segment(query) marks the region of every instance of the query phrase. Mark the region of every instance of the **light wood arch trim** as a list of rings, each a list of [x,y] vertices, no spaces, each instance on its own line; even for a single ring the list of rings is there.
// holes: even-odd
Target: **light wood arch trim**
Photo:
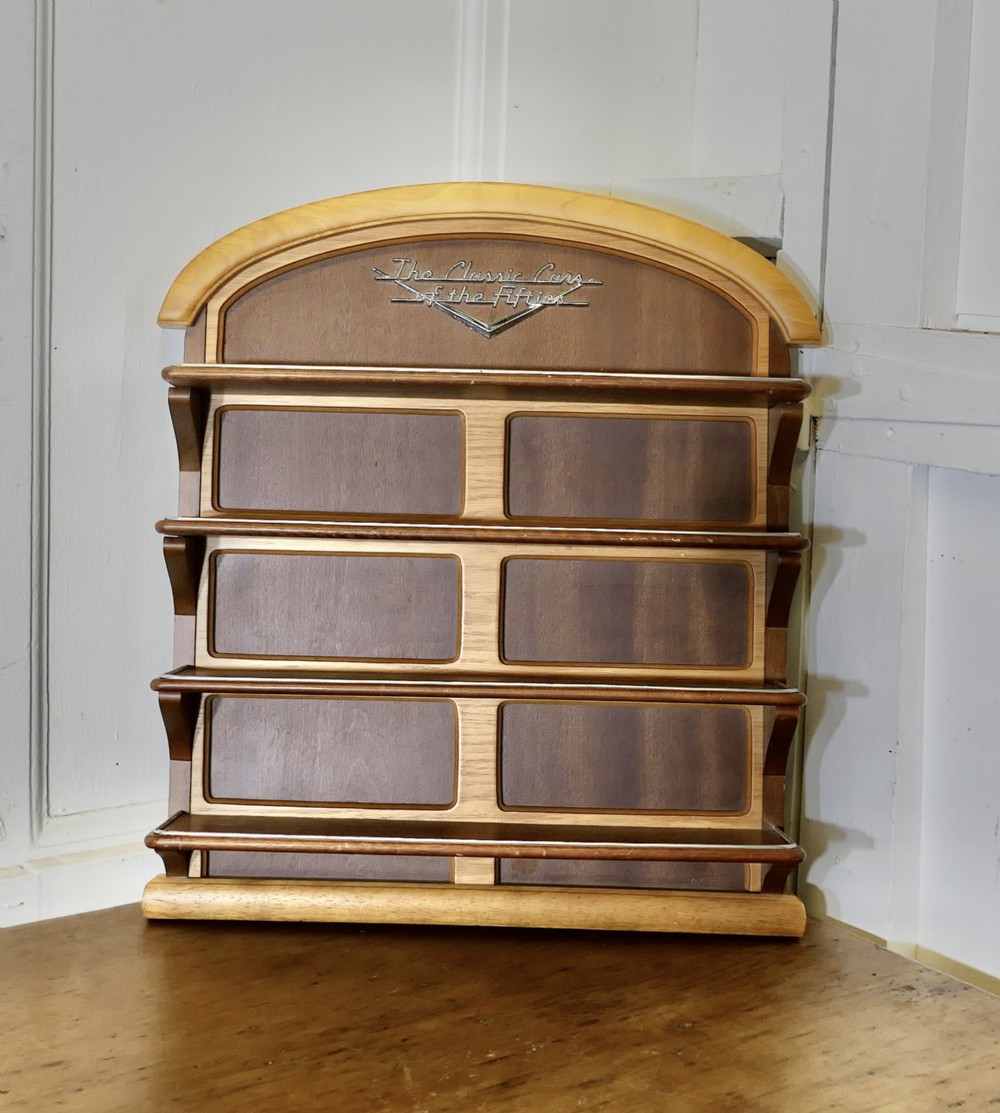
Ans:
[[[546,228],[563,238],[576,235],[583,246],[612,233],[631,254],[656,261],[664,247],[699,269],[705,266],[761,302],[789,345],[812,345],[820,343],[819,326],[804,298],[786,276],[745,245],[707,227],[649,207],[601,196],[550,187],[493,183],[446,183],[383,189],[310,203],[265,217],[227,235],[202,251],[182,270],[167,293],[158,320],[163,327],[190,327],[211,295],[240,272],[290,248],[341,234],[350,239],[366,231],[373,242],[394,238],[394,228],[403,225],[433,235],[435,225],[482,220],[510,235],[543,233]]]

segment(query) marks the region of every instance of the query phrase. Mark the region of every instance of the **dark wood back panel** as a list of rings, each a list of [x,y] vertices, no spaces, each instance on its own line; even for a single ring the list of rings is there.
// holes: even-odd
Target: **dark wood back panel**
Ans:
[[[727,891],[746,891],[744,867],[737,863],[688,863],[590,860],[586,861],[530,859],[500,859],[498,867],[498,880],[503,884],[628,888]]]
[[[510,702],[503,706],[500,719],[499,764],[501,802],[507,808],[522,808],[743,813],[748,809],[750,722],[746,710],[736,707]]]
[[[451,877],[451,859],[444,857],[405,855],[386,855],[213,851],[208,856],[206,875],[213,877],[252,878],[275,878],[385,882],[398,881],[409,882],[413,881],[447,883]]]
[[[527,415],[513,415],[508,422],[507,459],[507,514],[514,518],[579,519],[657,522],[746,523],[753,517],[755,480],[753,425],[747,420]]]
[[[751,572],[743,562],[650,561],[516,557],[504,562],[503,657],[507,662],[546,662],[704,667],[747,667],[751,659]]]
[[[459,561],[451,557],[224,551],[213,556],[209,648],[214,655],[326,659],[449,660],[457,656],[460,579]]]
[[[287,698],[212,697],[207,703],[205,797],[221,801],[262,801],[309,804],[447,806],[455,800],[457,724],[454,705],[447,701]]]
[[[609,369],[750,374],[755,325],[728,301],[695,281],[639,261],[575,247],[507,239],[455,239],[409,243],[350,252],[303,265],[266,280],[236,299],[224,313],[220,357],[224,362],[492,368]],[[483,296],[485,302],[456,301],[455,308],[488,323],[496,323],[526,308],[524,301],[486,305],[504,288],[542,290],[558,295],[571,286],[535,282],[535,276],[578,275],[599,280],[603,284],[583,286],[563,300],[589,302],[586,308],[551,305],[488,339],[443,311],[421,303],[402,304],[392,298],[414,299],[414,295],[389,281],[376,281],[375,268],[388,275],[406,275],[408,286],[428,295],[440,285],[439,299]],[[522,276],[510,283],[464,280],[468,268],[455,264],[466,263],[478,275],[517,272]],[[434,275],[427,281],[410,277],[413,270]]]
[[[225,511],[371,515],[454,516],[460,513],[463,500],[464,424],[460,414],[229,407],[219,410],[216,419],[216,508]]]

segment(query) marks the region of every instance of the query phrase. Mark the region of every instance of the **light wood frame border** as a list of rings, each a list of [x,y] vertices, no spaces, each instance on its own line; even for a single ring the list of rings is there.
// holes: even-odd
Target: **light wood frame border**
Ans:
[[[716,231],[674,215],[631,202],[552,187],[499,183],[443,183],[382,189],[314,202],[271,215],[230,233],[203,250],[178,274],[165,299],[158,320],[163,327],[190,327],[210,301],[206,353],[216,348],[218,314],[227,302],[268,275],[313,256],[416,239],[479,237],[533,238],[603,250],[685,273],[739,306],[753,320],[758,306],[775,322],[786,344],[811,345],[821,342],[818,324],[803,296],[779,270],[748,247]],[[758,318],[758,356],[768,337]]]
[[[755,685],[765,682],[766,614],[773,601],[769,599],[768,552],[761,550],[666,549],[646,546],[586,545],[403,541],[390,545],[377,541],[333,539],[215,536],[207,540],[204,569],[198,586],[195,665],[206,668],[238,669],[252,675],[278,668],[290,671],[317,670],[343,674],[397,670],[401,664],[424,675],[461,673],[556,678],[684,677],[694,682],[713,681]],[[446,661],[248,656],[210,653],[214,588],[213,563],[216,555],[230,552],[293,555],[397,556],[448,557],[459,560],[458,657]],[[745,566],[748,578],[748,613],[739,620],[746,624],[748,657],[746,666],[712,666],[522,662],[507,664],[501,659],[503,561],[520,558],[673,563],[736,564]]]
[[[199,713],[192,743],[190,812],[199,815],[318,817],[353,819],[461,820],[524,825],[564,825],[570,833],[577,826],[637,827],[736,830],[763,826],[763,774],[767,739],[764,706],[749,703],[728,705],[744,714],[746,723],[745,746],[746,773],[745,788],[746,808],[741,812],[572,809],[552,809],[505,806],[500,803],[500,711],[505,704],[533,703],[608,706],[601,700],[544,700],[513,697],[445,699],[454,706],[457,732],[455,802],[445,806],[388,805],[298,804],[275,801],[244,801],[213,799],[207,795],[211,701],[220,698],[323,698],[306,696],[243,696],[206,693]],[[652,704],[638,700],[629,706],[671,706],[663,701]],[[727,705],[705,703],[691,706],[715,708]],[[396,697],[413,703],[413,697]]]
[[[359,511],[331,513],[291,509],[277,511],[219,506],[218,471],[219,416],[229,410],[384,413],[388,414],[411,413],[460,416],[462,420],[462,494],[457,514],[408,516],[407,520],[445,520],[459,522],[507,522],[528,527],[555,520],[507,514],[510,422],[520,417],[705,421],[746,423],[750,428],[750,474],[746,476],[752,512],[745,518],[730,520],[693,519],[559,518],[567,526],[619,524],[635,529],[702,528],[709,530],[759,530],[767,527],[769,468],[769,410],[763,407],[636,403],[624,405],[604,402],[561,402],[557,400],[504,400],[421,395],[387,398],[377,395],[290,393],[224,390],[214,394],[207,412],[201,467],[200,516],[207,518],[253,517],[263,519],[299,516],[319,520],[393,519],[400,514]]]

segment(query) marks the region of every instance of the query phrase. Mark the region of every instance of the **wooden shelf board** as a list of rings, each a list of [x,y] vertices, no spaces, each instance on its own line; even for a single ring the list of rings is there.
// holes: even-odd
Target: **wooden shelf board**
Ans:
[[[727,401],[780,403],[801,401],[812,392],[808,383],[798,378],[723,375],[616,372],[506,370],[351,366],[201,364],[182,364],[165,367],[163,377],[170,385],[203,388],[230,386],[302,387],[312,389],[319,385],[383,393],[399,387],[412,392],[414,387],[453,392],[460,387],[479,392],[547,392],[557,387],[560,398],[585,399],[600,391],[613,391],[616,399],[637,394],[657,395],[662,404],[664,394],[681,396],[686,403]]]
[[[626,526],[555,526],[506,523],[358,521],[276,518],[178,517],[159,520],[155,528],[163,535],[177,537],[202,537],[217,536],[400,540],[485,541],[518,544],[581,544],[635,545],[692,548],[801,552],[809,547],[809,540],[796,533],[674,530],[652,530]]]
[[[192,667],[188,666],[156,677],[151,686],[159,692],[267,695],[372,696],[443,698],[486,698],[661,702],[779,706],[802,706],[807,699],[798,689],[772,685],[758,687],[706,685],[613,684],[555,681],[529,681],[502,677],[477,679],[445,678],[436,675],[421,678],[417,669],[397,674],[382,673],[341,675],[317,672],[291,671],[252,675],[242,672]]]
[[[795,864],[804,858],[803,852],[783,834],[770,827],[762,830],[659,828],[617,828],[579,825],[551,826],[482,822],[342,819],[257,816],[197,815],[181,811],[151,833],[145,842],[157,851],[226,850],[252,852],[398,854],[495,857]]]

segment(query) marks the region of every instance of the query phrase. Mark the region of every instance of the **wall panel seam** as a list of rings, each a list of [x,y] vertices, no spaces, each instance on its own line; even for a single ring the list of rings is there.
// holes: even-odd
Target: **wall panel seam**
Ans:
[[[48,820],[48,723],[49,719],[48,664],[49,485],[50,479],[50,360],[51,346],[52,202],[54,58],[55,0],[36,0],[34,139],[32,342],[32,451],[31,672],[30,775],[32,838],[36,842]]]

